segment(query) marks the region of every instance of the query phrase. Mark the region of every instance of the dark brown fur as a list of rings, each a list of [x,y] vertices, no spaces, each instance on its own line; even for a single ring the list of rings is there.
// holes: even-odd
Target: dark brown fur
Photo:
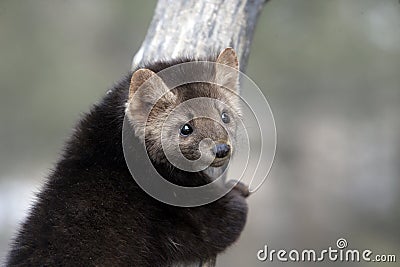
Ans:
[[[238,238],[245,224],[247,212],[244,190],[237,187],[219,200],[203,206],[191,208],[184,208],[167,205],[152,198],[143,191],[132,178],[125,161],[122,147],[121,132],[131,83],[129,74],[118,84],[79,122],[73,135],[66,145],[63,154],[47,181],[13,243],[7,261],[7,266],[171,266],[177,263],[189,263],[212,257],[224,250]],[[204,172],[189,173],[175,169],[162,159],[155,129],[153,135],[146,140],[148,149],[154,151],[152,160],[161,174],[177,184],[193,185],[202,184],[211,180]],[[225,102],[224,95],[229,95],[203,84],[194,84],[178,89],[177,98],[179,102],[195,97],[202,96],[213,97]],[[210,126],[212,122],[198,121],[194,124],[201,129],[208,129],[201,135],[219,139],[227,134],[220,129]],[[195,151],[200,135],[191,139],[182,142],[186,156]],[[155,72],[179,62],[167,62],[144,65]],[[161,111],[170,106],[164,106],[155,111],[148,123],[152,124]],[[133,136],[138,143],[144,141]],[[216,114],[221,111],[216,109],[211,111]]]

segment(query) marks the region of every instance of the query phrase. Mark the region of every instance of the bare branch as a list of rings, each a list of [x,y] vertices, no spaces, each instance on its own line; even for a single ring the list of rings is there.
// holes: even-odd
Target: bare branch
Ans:
[[[241,71],[244,71],[247,63],[252,39],[257,19],[266,0],[215,0],[211,1],[203,0],[159,0],[155,12],[154,16],[145,39],[141,47],[133,59],[132,68],[143,62],[153,61],[161,59],[173,59],[185,55],[197,57],[207,57],[211,51],[218,53],[223,49],[227,47],[233,47],[238,54],[241,65]]]
[[[249,53],[257,19],[266,0],[159,0],[151,23],[144,41],[141,47],[133,59],[132,66],[134,70],[138,65],[142,63],[166,59],[173,59],[185,56],[200,58],[207,58],[212,53],[218,53],[227,47],[233,47],[238,55],[240,63],[240,70],[244,72],[247,64]],[[196,266],[210,267],[215,266],[215,259],[206,259],[196,264]],[[213,177],[217,177],[223,172],[223,168],[210,168],[206,171]]]

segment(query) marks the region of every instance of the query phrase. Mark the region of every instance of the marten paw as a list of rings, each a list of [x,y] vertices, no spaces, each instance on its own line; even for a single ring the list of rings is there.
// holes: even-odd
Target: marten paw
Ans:
[[[234,180],[230,180],[229,182],[228,180],[227,186],[230,187],[233,185],[235,186],[231,189],[239,192],[242,197],[247,198],[250,194],[250,192],[248,186],[243,183],[239,181]]]

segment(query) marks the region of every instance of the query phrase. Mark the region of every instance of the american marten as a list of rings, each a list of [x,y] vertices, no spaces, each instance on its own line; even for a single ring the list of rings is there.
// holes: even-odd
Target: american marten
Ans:
[[[197,160],[201,155],[199,148],[202,139],[212,140],[207,157],[212,157],[210,166],[219,167],[227,163],[235,148],[234,140],[229,140],[228,136],[234,136],[236,125],[238,106],[238,75],[227,74],[215,67],[212,74],[217,83],[198,82],[181,85],[168,91],[166,83],[156,74],[164,69],[181,63],[199,61],[201,59],[181,59],[168,62],[145,64],[126,76],[105,95],[78,124],[72,136],[66,144],[61,157],[37,198],[13,243],[7,259],[7,266],[164,266],[185,265],[213,258],[237,240],[246,222],[247,206],[245,199],[248,194],[246,187],[239,183],[224,196],[211,203],[195,207],[180,207],[163,203],[147,194],[132,177],[124,157],[122,135],[123,121],[127,116],[133,135],[138,142],[144,143],[152,164],[163,177],[174,184],[192,187],[210,183],[213,179],[204,171],[190,172],[173,167],[163,152],[170,147],[161,145],[161,128],[165,129],[167,134],[176,136],[182,153],[188,160]],[[221,104],[187,108],[185,114],[177,114],[162,127],[172,109],[185,101],[202,97],[219,100]],[[233,49],[227,48],[211,61],[238,70],[238,59]],[[198,108],[207,113],[211,119],[195,116]],[[154,80],[147,84],[145,90],[137,90],[150,79]],[[156,100],[154,105],[148,104]]]

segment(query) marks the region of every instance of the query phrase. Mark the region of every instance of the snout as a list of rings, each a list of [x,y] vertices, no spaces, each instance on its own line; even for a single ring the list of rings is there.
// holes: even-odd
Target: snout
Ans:
[[[217,158],[222,159],[227,157],[230,153],[231,149],[229,145],[224,143],[220,144],[218,144],[213,148],[213,152],[216,157]]]

